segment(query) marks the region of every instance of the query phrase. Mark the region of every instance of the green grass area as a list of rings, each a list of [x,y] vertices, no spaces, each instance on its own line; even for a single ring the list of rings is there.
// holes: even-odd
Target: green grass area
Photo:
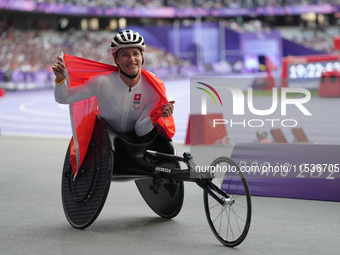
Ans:
[[[267,97],[271,97],[272,95],[272,90],[253,90],[253,96],[257,96],[260,97],[260,96]],[[302,96],[304,96],[304,94],[300,93],[287,93],[287,98],[298,98]],[[310,90],[312,98],[313,97],[318,97],[318,91],[316,90]],[[279,88],[278,93],[279,98],[281,95],[281,91]],[[248,94],[247,91],[243,93],[246,95]]]

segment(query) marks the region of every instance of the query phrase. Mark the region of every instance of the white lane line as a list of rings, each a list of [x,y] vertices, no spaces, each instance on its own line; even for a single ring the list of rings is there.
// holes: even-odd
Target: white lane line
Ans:
[[[42,102],[30,101],[26,102],[19,105],[19,110],[22,112],[38,116],[45,117],[63,117],[65,113],[54,112],[43,110],[38,110],[30,109],[29,107],[36,105],[43,107],[43,106]]]
[[[56,124],[69,124],[70,122],[69,116],[63,116],[63,118],[59,117],[55,118],[44,118],[30,117],[20,116],[4,115],[0,115],[0,120],[5,121],[14,121],[18,122],[35,123],[47,123],[47,122],[51,124],[51,123]]]
[[[72,135],[59,135],[55,134],[35,133],[31,133],[13,132],[7,132],[3,131],[1,135],[8,136],[14,136],[33,137],[50,138],[56,138],[58,139],[63,138],[70,139]]]
[[[26,129],[37,130],[48,130],[67,131],[71,131],[71,127],[69,125],[65,126],[53,126],[46,124],[35,125],[23,124],[12,124],[4,123],[6,124],[1,124],[1,128],[2,130],[6,128],[17,128],[23,130],[23,129],[28,130]]]

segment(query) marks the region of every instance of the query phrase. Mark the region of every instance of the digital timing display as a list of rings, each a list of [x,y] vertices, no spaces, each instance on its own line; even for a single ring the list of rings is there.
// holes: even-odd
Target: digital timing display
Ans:
[[[288,63],[288,83],[290,87],[300,87],[310,89],[318,89],[320,82],[320,78],[323,71],[336,71],[336,70],[340,71],[340,61],[335,60],[333,61],[321,61],[317,62],[293,63]]]
[[[327,61],[323,62],[319,62],[301,63],[293,63],[289,64],[288,73],[288,77],[289,79],[310,78],[320,78],[323,71],[336,71],[336,70],[340,71],[340,62],[338,61]]]

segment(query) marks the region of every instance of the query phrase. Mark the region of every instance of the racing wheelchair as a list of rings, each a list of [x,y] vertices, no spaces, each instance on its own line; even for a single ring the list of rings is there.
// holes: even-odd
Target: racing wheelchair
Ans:
[[[184,182],[188,181],[196,183],[203,191],[204,208],[209,225],[216,238],[223,244],[230,247],[238,246],[245,238],[249,230],[251,218],[251,198],[247,182],[238,165],[228,157],[220,157],[213,161],[208,171],[198,171],[197,165],[194,161],[192,156],[187,152],[181,157],[174,154],[174,149],[168,138],[157,132],[151,140],[145,142],[137,143],[116,134],[109,126],[104,119],[97,117],[91,140],[84,161],[75,177],[70,164],[70,145],[67,151],[64,163],[62,177],[62,202],[66,217],[73,228],[83,229],[89,226],[95,221],[104,205],[108,194],[111,182],[134,180],[137,187],[144,200],[153,211],[161,217],[170,219],[175,217],[181,211],[184,195]],[[233,169],[233,171],[211,171],[217,169]],[[187,166],[187,169],[181,169],[180,161]]]

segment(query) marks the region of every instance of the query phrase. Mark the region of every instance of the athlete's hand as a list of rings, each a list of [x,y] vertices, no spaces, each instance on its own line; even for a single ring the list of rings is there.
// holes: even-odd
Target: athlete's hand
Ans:
[[[163,117],[168,117],[172,115],[174,109],[174,105],[175,101],[172,101],[168,102],[168,103],[164,105],[163,112],[162,118]]]
[[[61,56],[58,56],[57,59],[58,59],[52,67],[52,69],[56,77],[56,83],[58,83],[65,79],[65,75],[64,72],[66,69],[66,68],[64,64],[63,60]]]

